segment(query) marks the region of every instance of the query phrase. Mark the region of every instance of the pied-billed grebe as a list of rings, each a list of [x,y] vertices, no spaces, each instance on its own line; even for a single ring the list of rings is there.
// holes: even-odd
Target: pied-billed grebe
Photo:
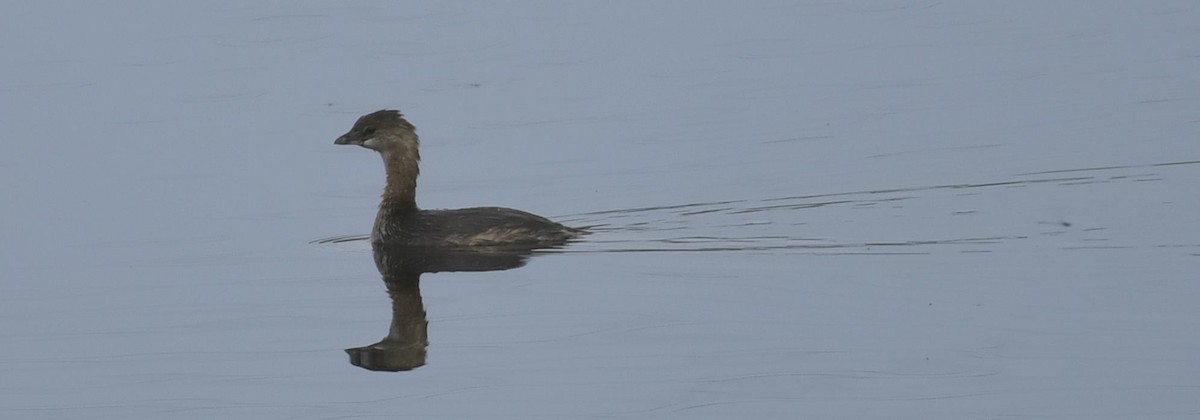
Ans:
[[[419,141],[414,126],[404,119],[400,112],[393,110],[382,110],[360,117],[350,131],[336,139],[335,144],[344,145],[348,144],[357,145],[379,152],[384,160],[386,175],[386,185],[371,236],[373,242],[392,245],[447,247],[506,246],[548,246],[559,245],[582,234],[582,230],[571,228],[530,213],[508,208],[484,207],[449,210],[419,210],[415,201],[416,182],[419,172]]]

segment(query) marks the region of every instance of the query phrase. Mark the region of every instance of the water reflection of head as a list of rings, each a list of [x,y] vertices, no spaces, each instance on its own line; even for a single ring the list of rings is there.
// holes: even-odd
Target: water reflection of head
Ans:
[[[392,320],[387,336],[378,342],[367,346],[346,349],[352,364],[366,369],[378,371],[406,371],[425,365],[428,342],[427,328],[428,324],[419,287],[420,275],[425,273],[464,271],[496,271],[521,267],[532,253],[532,249],[490,248],[466,250],[454,250],[378,245],[373,246],[374,259],[392,301]]]

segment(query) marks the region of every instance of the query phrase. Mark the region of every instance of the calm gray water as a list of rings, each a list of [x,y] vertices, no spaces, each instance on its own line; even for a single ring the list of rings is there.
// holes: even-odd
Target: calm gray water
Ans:
[[[0,233],[0,419],[231,418],[945,418],[1193,418],[1200,414],[1200,224],[1200,43],[1200,12],[1191,1],[1151,2],[940,3],[936,2],[698,4],[689,2],[599,4],[239,2],[21,4],[0,15],[0,139]],[[596,230],[582,243],[513,260],[476,262],[507,270],[408,274],[385,285],[367,242],[327,240],[368,233],[383,180],[380,159],[369,151],[331,144],[359,115],[380,108],[400,108],[417,127],[424,144],[419,202],[427,208],[509,205]],[[346,353],[375,343],[408,349],[392,359]],[[400,373],[363,369],[383,362],[409,363]]]

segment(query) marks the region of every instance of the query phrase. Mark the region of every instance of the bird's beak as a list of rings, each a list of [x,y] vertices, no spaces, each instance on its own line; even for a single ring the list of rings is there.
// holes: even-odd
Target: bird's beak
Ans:
[[[348,133],[341,136],[336,139],[334,144],[338,145],[357,144],[361,144],[361,142],[358,142],[351,138],[350,134]]]

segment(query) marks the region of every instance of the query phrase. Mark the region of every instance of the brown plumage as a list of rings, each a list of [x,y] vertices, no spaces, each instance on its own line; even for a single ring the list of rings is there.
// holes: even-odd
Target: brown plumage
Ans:
[[[484,207],[450,210],[420,210],[415,202],[416,183],[419,172],[419,140],[414,127],[396,110],[382,110],[360,117],[350,131],[335,140],[335,144],[347,144],[358,145],[379,152],[383,158],[386,171],[386,184],[371,237],[373,242],[398,245],[456,247],[502,246],[510,245],[533,246],[549,246],[560,245],[583,234],[582,230],[570,228],[533,214],[509,208]]]

